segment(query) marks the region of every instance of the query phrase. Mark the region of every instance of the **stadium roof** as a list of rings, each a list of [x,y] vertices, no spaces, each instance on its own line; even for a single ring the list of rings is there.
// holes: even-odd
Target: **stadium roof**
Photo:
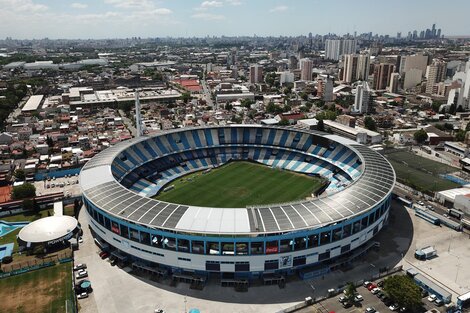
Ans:
[[[78,221],[74,218],[70,216],[50,216],[34,221],[23,227],[20,231],[18,236],[20,240],[30,243],[43,243],[51,241],[60,239],[72,233],[76,229],[78,225]]]
[[[391,193],[395,182],[395,174],[389,162],[377,152],[344,137],[309,131],[292,129],[292,131],[319,135],[347,146],[361,158],[364,169],[362,175],[343,191],[313,199],[282,204],[240,208],[199,207],[170,203],[142,196],[122,186],[112,175],[111,166],[114,159],[125,149],[150,137],[134,138],[109,148],[92,159],[83,168],[80,175],[81,186],[84,196],[98,207],[119,218],[151,227],[176,231],[198,233],[254,234],[265,233],[279,233],[322,226],[336,223],[360,214],[374,207]],[[172,130],[161,133],[158,136],[174,132],[192,130],[187,128],[180,130]],[[264,127],[260,125],[235,125],[231,127]],[[283,128],[268,127],[278,129]]]

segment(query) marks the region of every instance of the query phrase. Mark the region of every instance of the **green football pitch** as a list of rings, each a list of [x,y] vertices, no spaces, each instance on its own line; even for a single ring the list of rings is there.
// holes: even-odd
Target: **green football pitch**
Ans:
[[[175,203],[199,206],[226,207],[244,207],[248,205],[256,205],[287,202],[304,199],[322,187],[324,180],[318,177],[313,177],[285,170],[275,169],[264,165],[242,161],[228,163],[218,168],[213,169],[208,172],[197,172],[178,179],[169,183],[175,187],[170,190],[160,192],[155,198],[161,200]]]

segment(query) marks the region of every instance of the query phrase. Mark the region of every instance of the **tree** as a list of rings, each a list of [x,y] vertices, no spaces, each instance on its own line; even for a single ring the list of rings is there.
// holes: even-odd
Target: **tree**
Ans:
[[[316,117],[317,120],[324,120],[324,119],[328,120],[332,120],[334,121],[336,119],[337,115],[335,111],[327,110],[326,110],[317,114]]]
[[[325,131],[324,122],[323,120],[319,120],[317,126],[317,130],[320,131]]]
[[[420,289],[413,280],[409,277],[405,275],[396,275],[388,277],[384,281],[384,290],[389,297],[401,307],[405,307],[406,308],[413,311],[417,310],[421,305],[421,293]]]
[[[281,121],[279,121],[278,125],[281,126],[288,126],[289,124],[289,120],[285,118],[282,118]]]
[[[50,149],[51,148],[55,145],[54,144],[53,139],[51,137],[47,136],[46,138],[46,142]]]
[[[225,105],[225,109],[228,111],[231,111],[233,109],[233,105],[231,103],[227,102]]]
[[[376,131],[376,129],[377,129],[375,120],[370,116],[366,116],[364,120],[364,124],[366,129],[368,129],[372,131]]]
[[[470,131],[470,122],[468,122],[465,129],[466,131]]]
[[[432,106],[432,110],[437,113],[439,113],[439,109],[442,104],[440,101],[433,101]]]
[[[24,183],[24,184],[17,186],[13,187],[12,194],[13,201],[14,200],[18,200],[31,198],[36,196],[36,189],[34,185],[29,183]]]
[[[182,93],[182,94],[180,98],[183,102],[187,104],[192,97],[190,93],[186,92]]]
[[[459,130],[455,135],[455,139],[458,141],[462,142],[465,141],[466,133],[468,133],[464,130]]]
[[[417,131],[414,134],[414,140],[419,144],[421,144],[425,142],[428,138],[428,136],[426,132],[422,129]]]
[[[353,302],[356,294],[356,289],[355,285],[351,282],[348,282],[345,289],[345,297],[348,302]]]
[[[14,175],[16,179],[20,181],[24,181],[25,179],[25,175],[24,170],[20,169],[16,169],[18,170],[15,170]]]

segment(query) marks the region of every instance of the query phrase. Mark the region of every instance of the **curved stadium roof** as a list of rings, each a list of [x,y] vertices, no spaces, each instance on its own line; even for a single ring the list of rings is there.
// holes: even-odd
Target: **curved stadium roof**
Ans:
[[[80,176],[80,183],[84,196],[99,208],[116,217],[153,228],[182,232],[208,234],[249,234],[280,233],[303,229],[316,228],[342,221],[370,210],[378,203],[382,201],[391,193],[395,183],[395,174],[389,162],[381,155],[365,146],[339,136],[310,131],[253,125],[235,125],[209,128],[246,127],[254,128],[259,127],[305,133],[320,136],[348,147],[362,160],[362,175],[343,190],[333,194],[313,199],[288,203],[242,208],[199,207],[170,203],[143,196],[122,186],[112,174],[111,166],[115,158],[131,146],[154,137],[134,138],[111,147],[96,156],[83,167]],[[166,131],[155,136],[161,136],[173,133],[208,128],[201,127]]]

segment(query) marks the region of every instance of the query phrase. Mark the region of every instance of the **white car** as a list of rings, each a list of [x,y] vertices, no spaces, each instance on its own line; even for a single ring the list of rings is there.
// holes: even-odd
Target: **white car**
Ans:
[[[428,301],[433,302],[437,299],[437,296],[433,294],[431,294],[427,299]]]
[[[393,304],[389,306],[389,308],[391,311],[395,311],[398,310],[399,306],[397,304]]]
[[[74,271],[83,270],[87,268],[87,267],[85,263],[78,263],[80,264],[76,264],[73,269]]]
[[[371,291],[373,295],[374,293],[374,295],[381,291],[381,289],[377,287],[375,289],[374,287]]]
[[[83,243],[83,238],[81,237],[79,237],[78,241],[79,243]]]
[[[79,270],[76,275],[76,279],[80,279],[83,278],[88,277],[87,271],[85,270]]]
[[[80,294],[77,296],[77,299],[83,299],[88,297],[88,293],[84,292]]]
[[[356,302],[360,302],[364,300],[364,299],[362,295],[357,295],[354,297],[354,301]]]
[[[365,311],[365,313],[375,313],[376,312],[375,308],[371,307],[367,307]]]

